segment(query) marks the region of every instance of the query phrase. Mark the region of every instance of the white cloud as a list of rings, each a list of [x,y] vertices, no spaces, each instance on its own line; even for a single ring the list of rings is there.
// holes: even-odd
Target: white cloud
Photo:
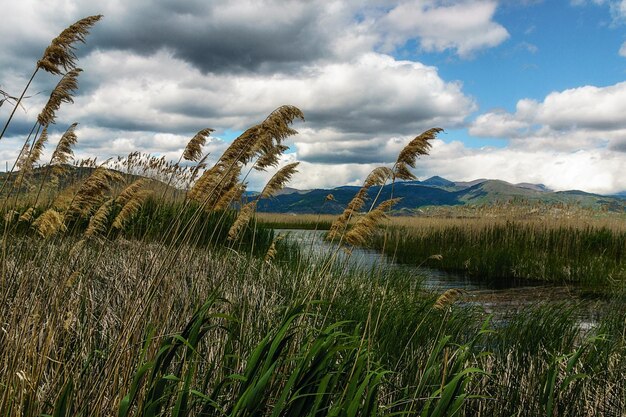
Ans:
[[[624,42],[621,46],[618,53],[619,53],[619,55],[626,58],[626,42]]]
[[[371,53],[349,62],[310,65],[299,74],[283,74],[270,77],[254,74],[225,74],[205,75],[191,65],[174,57],[165,50],[150,56],[138,56],[119,51],[96,51],[83,60],[89,93],[77,97],[74,105],[64,107],[59,120],[68,123],[77,119],[84,125],[108,129],[117,135],[124,131],[191,133],[208,126],[223,131],[228,129],[242,130],[259,121],[273,109],[283,104],[294,104],[304,111],[307,123],[296,128],[305,128],[298,142],[308,142],[309,149],[317,148],[313,154],[323,157],[319,150],[325,147],[327,157],[349,150],[358,141],[370,150],[370,156],[375,157],[380,139],[400,134],[415,134],[434,125],[459,126],[476,107],[474,101],[463,94],[460,83],[442,81],[435,68],[408,61],[397,61],[386,55]]]
[[[396,6],[378,22],[378,26],[382,27],[384,32],[384,45],[388,51],[402,45],[409,39],[418,39],[422,48],[427,51],[443,51],[450,48],[455,51],[462,57],[467,57],[479,50],[496,46],[508,39],[509,35],[504,27],[492,20],[497,7],[497,2],[492,0],[478,0],[451,2],[429,0],[425,1],[412,0],[404,2]]]
[[[616,24],[623,23],[626,19],[626,0],[570,0],[570,4],[573,6],[583,6],[589,4],[600,6],[608,5],[610,11],[613,18],[613,23]]]
[[[524,146],[536,149],[585,149],[597,147],[606,147],[618,151],[623,150],[626,139],[626,121],[623,116],[626,111],[626,82],[604,87],[587,86],[551,93],[541,102],[528,99],[518,101],[515,114],[499,111],[489,112],[479,116],[470,126],[470,134],[483,137],[509,138],[516,139],[511,146]]]
[[[517,137],[523,134],[529,127],[528,123],[522,120],[518,120],[516,116],[504,111],[495,111],[479,115],[469,128],[469,133],[474,136],[480,137],[503,138],[510,138]]]
[[[58,27],[89,14],[103,13],[106,17],[94,28],[85,45],[79,48],[80,66],[85,70],[79,79],[80,88],[74,105],[64,105],[58,113],[58,124],[52,130],[48,154],[63,130],[72,122],[79,121],[77,157],[96,156],[100,159],[137,150],[158,154],[176,160],[189,137],[202,128],[212,127],[218,130],[207,148],[216,158],[228,143],[220,139],[230,130],[241,130],[259,121],[280,104],[294,104],[303,110],[308,122],[293,126],[302,132],[288,142],[296,152],[285,156],[284,162],[299,158],[304,160],[292,184],[299,188],[329,187],[359,182],[378,164],[392,162],[405,142],[428,127],[439,126],[449,129],[465,125],[467,117],[478,108],[473,98],[466,95],[460,82],[442,79],[436,68],[421,63],[394,59],[389,53],[414,41],[424,51],[451,51],[464,58],[504,43],[510,35],[495,19],[497,0],[450,0],[288,1],[271,0],[261,3],[246,1],[115,1],[100,3],[84,0],[60,0],[44,2],[27,0],[3,3],[3,13],[12,18],[1,24],[0,85],[15,96],[47,44],[62,28]],[[551,94],[542,101],[520,100],[514,114],[496,110],[479,116],[470,128],[471,135],[514,138],[510,149],[468,149],[458,142],[446,144],[437,140],[432,156],[420,160],[418,175],[442,175],[458,180],[492,176],[515,182],[543,182],[555,188],[582,188],[594,191],[626,189],[619,172],[626,151],[626,124],[620,117],[626,109],[626,84],[600,88],[589,86]],[[43,93],[25,101],[27,112],[18,111],[11,133],[0,141],[0,163],[11,161],[57,79],[40,73],[30,91]],[[251,188],[260,185],[268,173],[251,178]],[[0,118],[7,116],[8,106],[0,107]],[[533,44],[519,44],[532,52]]]
[[[447,143],[436,139],[430,156],[419,158],[415,172],[421,180],[437,174],[453,181],[468,181],[480,178],[499,179],[513,183],[542,183],[555,191],[576,189],[603,194],[608,194],[626,189],[626,178],[623,174],[623,168],[626,164],[626,153],[618,153],[603,149],[594,149],[573,151],[535,150],[520,148],[503,149],[493,148],[471,149],[466,147],[460,142]],[[301,189],[322,188],[330,188],[343,184],[361,185],[368,173],[380,164],[335,164],[331,166],[324,164],[303,162],[300,167],[301,172],[295,175],[289,186]],[[300,158],[299,154],[290,158]]]
[[[438,175],[457,181],[465,181],[480,178],[493,178],[500,179],[513,183],[527,182],[534,183],[542,183],[555,190],[566,190],[577,189],[604,194],[620,191],[626,189],[626,178],[623,174],[623,168],[626,164],[626,153],[613,152],[605,148],[570,151],[543,149],[511,148],[498,149],[492,148],[468,149],[458,142],[449,144],[439,143],[433,150],[431,155],[420,160],[419,170],[422,177]],[[452,159],[455,163],[451,164]]]

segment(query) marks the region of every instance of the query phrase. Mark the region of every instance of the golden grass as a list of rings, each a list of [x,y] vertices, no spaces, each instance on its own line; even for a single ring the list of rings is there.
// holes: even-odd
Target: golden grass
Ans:
[[[260,223],[283,223],[291,225],[307,225],[319,223],[324,224],[332,223],[336,219],[336,215],[328,214],[297,214],[273,213],[257,212],[256,217]]]
[[[182,155],[183,159],[196,162],[200,160],[202,153],[202,148],[206,142],[207,138],[215,129],[206,128],[197,132],[194,136],[188,143]]]

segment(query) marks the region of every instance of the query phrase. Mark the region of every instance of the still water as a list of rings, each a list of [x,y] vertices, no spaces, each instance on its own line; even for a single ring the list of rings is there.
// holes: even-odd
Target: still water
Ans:
[[[487,312],[501,313],[514,311],[530,305],[545,302],[555,303],[582,302],[576,287],[563,285],[548,284],[536,281],[520,281],[500,280],[493,282],[488,282],[471,278],[462,274],[447,272],[431,268],[415,265],[399,264],[389,257],[377,251],[363,248],[354,248],[349,255],[342,251],[337,251],[336,246],[324,240],[325,230],[274,229],[280,235],[284,235],[286,239],[297,244],[309,254],[322,256],[327,255],[336,251],[340,261],[344,261],[353,266],[368,269],[376,268],[395,269],[410,273],[422,282],[425,289],[439,293],[451,288],[458,288],[468,291],[464,302],[481,305]],[[582,311],[583,316],[581,326],[590,325],[594,320],[594,312],[597,307],[596,303],[584,303],[589,305],[588,312]]]

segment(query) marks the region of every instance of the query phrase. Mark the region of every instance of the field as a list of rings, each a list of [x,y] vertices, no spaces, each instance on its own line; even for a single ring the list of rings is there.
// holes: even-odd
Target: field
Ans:
[[[49,161],[40,161],[51,116],[61,103],[71,102],[73,57],[71,43],[82,39],[99,18],[95,15],[70,26],[38,63],[36,69],[64,75],[51,104],[36,122],[13,167],[1,177],[0,376],[0,413],[11,416],[412,416],[614,416],[626,413],[626,298],[616,284],[590,326],[581,326],[579,312],[590,305],[583,301],[534,305],[505,317],[493,317],[480,306],[467,302],[464,292],[454,288],[437,294],[426,290],[414,273],[382,268],[360,269],[336,255],[383,238],[384,248],[413,250],[419,243],[399,243],[430,229],[409,219],[405,229],[385,225],[385,214],[395,202],[387,199],[364,213],[366,189],[396,179],[409,179],[418,155],[425,155],[440,128],[421,133],[402,150],[393,168],[376,168],[341,216],[333,219],[314,216],[301,220],[299,227],[326,225],[330,243],[328,253],[316,256],[274,234],[271,216],[254,214],[259,198],[269,198],[286,185],[297,168],[297,162],[278,167],[286,138],[297,133],[289,126],[304,115],[294,106],[282,106],[233,141],[214,165],[208,167],[202,149],[211,131],[205,128],[192,137],[177,163],[137,152],[102,164],[74,160],[75,124],[60,138]],[[436,230],[445,231],[442,243],[459,252],[475,245],[461,240],[478,232],[480,242],[500,246],[499,235],[516,245],[528,238],[561,256],[573,248],[567,263],[604,241],[608,250],[592,254],[607,271],[623,271],[624,230],[617,226],[578,228],[498,225],[490,220],[471,231],[449,236],[455,225],[436,220]],[[249,173],[267,170],[275,171],[257,197],[243,197]],[[431,243],[422,249],[425,257],[439,254]]]

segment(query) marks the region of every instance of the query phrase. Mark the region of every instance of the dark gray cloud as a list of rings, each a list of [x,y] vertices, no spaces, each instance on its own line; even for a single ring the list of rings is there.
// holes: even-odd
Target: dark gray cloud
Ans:
[[[241,2],[192,0],[183,2],[171,0],[150,1],[144,0],[136,0],[128,3],[122,12],[114,8],[105,13],[105,19],[93,31],[88,48],[127,50],[137,54],[150,55],[164,48],[171,51],[176,57],[191,63],[205,73],[254,71],[259,72],[292,71],[304,64],[332,55],[332,42],[336,27],[321,30],[320,25],[324,20],[324,5],[318,2],[296,1],[284,1]]]

